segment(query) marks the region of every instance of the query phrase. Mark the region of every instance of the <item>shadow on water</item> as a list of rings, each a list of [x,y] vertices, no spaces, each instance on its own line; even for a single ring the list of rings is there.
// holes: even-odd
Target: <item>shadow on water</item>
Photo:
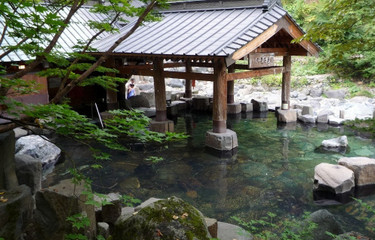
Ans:
[[[174,119],[176,132],[187,132],[191,137],[182,141],[154,147],[148,145],[133,143],[129,152],[112,152],[113,156],[111,161],[102,162],[103,169],[83,168],[83,172],[92,178],[94,190],[102,193],[117,192],[130,195],[143,200],[153,197],[163,198],[171,196],[177,196],[191,203],[206,215],[222,221],[233,222],[232,215],[246,220],[257,219],[272,211],[281,219],[290,215],[299,216],[306,211],[313,211],[324,208],[339,216],[342,222],[350,223],[359,219],[348,209],[357,207],[355,202],[332,206],[320,206],[314,203],[313,185],[314,167],[323,162],[335,164],[342,156],[360,156],[375,157],[375,147],[372,141],[357,137],[346,129],[324,125],[278,124],[274,113],[268,112],[259,114],[251,112],[228,116],[227,123],[228,127],[237,133],[239,146],[235,153],[229,156],[212,154],[205,147],[205,132],[212,128],[212,114],[200,113],[183,113]],[[66,157],[75,161],[77,166],[89,166],[93,161],[86,147],[74,143],[63,141],[62,146],[66,151]],[[348,136],[350,151],[327,154],[316,150],[323,140],[333,138],[344,134]],[[65,161],[44,181],[44,185],[52,185],[61,179],[69,177],[65,170],[73,165],[70,161]],[[164,157],[163,161],[153,164],[145,159],[150,156]],[[375,205],[374,195],[366,195],[363,200]],[[348,223],[349,230],[356,230]]]

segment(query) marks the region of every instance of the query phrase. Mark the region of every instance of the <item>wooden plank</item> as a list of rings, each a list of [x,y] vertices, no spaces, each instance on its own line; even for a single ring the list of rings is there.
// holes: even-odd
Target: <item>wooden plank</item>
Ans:
[[[214,73],[215,77],[214,85],[213,102],[213,133],[225,133],[226,131],[227,108],[227,91],[226,68],[224,60],[219,60],[215,61]]]
[[[234,81],[228,81],[227,84],[227,103],[230,104],[234,103]],[[235,71],[235,66],[234,64],[229,67],[228,68],[228,73],[234,73]]]
[[[117,92],[113,90],[110,89],[106,89],[106,100],[107,110],[112,110],[120,108],[117,100]],[[105,63],[105,66],[111,68],[115,68],[115,59],[113,58],[108,58]],[[107,73],[106,75],[109,76],[114,77],[117,75],[114,73]]]
[[[155,98],[156,116],[155,120],[158,121],[166,121],[167,119],[167,115],[166,96],[165,83],[165,79],[163,75],[163,59],[154,59],[153,63],[154,73],[154,84]]]
[[[290,100],[291,80],[291,56],[289,55],[290,56],[285,56],[283,57],[283,61],[284,71],[282,75],[282,84],[281,103],[282,103],[281,108],[284,110],[288,110],[290,107]]]
[[[285,67],[271,67],[273,68],[269,68],[256,70],[242,72],[232,73],[228,73],[226,78],[228,82],[229,81],[230,81],[238,79],[243,79],[248,78],[257,77],[274,74],[278,74],[283,72],[284,68]]]
[[[233,60],[238,60],[242,58],[248,54],[253,51],[269,39],[274,35],[280,30],[280,27],[276,24],[274,24],[257,37],[250,42],[245,45],[235,52],[232,57]]]
[[[192,98],[192,80],[196,80],[194,79],[186,79],[185,84],[185,92],[184,97],[187,98]],[[192,68],[190,60],[189,62],[188,60],[185,64],[185,69],[186,73],[190,73],[192,72]]]

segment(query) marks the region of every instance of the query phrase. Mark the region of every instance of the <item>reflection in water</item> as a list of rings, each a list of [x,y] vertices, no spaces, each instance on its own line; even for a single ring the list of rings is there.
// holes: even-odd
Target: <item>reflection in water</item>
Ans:
[[[163,198],[171,196],[180,197],[194,205],[207,216],[215,218],[221,221],[232,222],[231,216],[235,215],[247,220],[260,218],[271,211],[281,218],[291,215],[299,216],[306,211],[314,211],[320,209],[313,201],[313,185],[314,167],[321,162],[334,163],[342,156],[360,156],[375,157],[375,148],[372,141],[359,138],[344,129],[328,126],[302,125],[298,124],[278,125],[274,113],[243,113],[236,116],[228,116],[227,126],[237,133],[239,145],[237,153],[230,157],[218,157],[205,151],[205,132],[212,128],[212,119],[210,114],[201,113],[197,114],[186,113],[174,119],[176,131],[188,133],[191,137],[180,142],[170,143],[164,146],[142,146],[129,152],[112,152],[113,160],[102,163],[103,168],[99,170],[83,168],[84,172],[92,178],[94,190],[105,193],[116,191],[144,200],[153,197]],[[326,154],[314,151],[324,139],[330,139],[341,135],[347,134],[351,152]],[[62,140],[63,148],[67,150],[67,155],[81,167],[93,163],[86,147]],[[60,179],[69,177],[65,170],[72,165],[70,160],[56,167],[55,172],[48,176],[43,185],[52,185]],[[351,202],[345,205],[329,207],[329,211],[340,216],[343,221],[348,223],[356,221],[356,216],[352,216],[346,208],[355,204]],[[144,160],[150,156],[164,157],[164,161],[154,164]],[[375,204],[374,195],[362,198],[366,202]],[[351,231],[353,226],[347,225]]]

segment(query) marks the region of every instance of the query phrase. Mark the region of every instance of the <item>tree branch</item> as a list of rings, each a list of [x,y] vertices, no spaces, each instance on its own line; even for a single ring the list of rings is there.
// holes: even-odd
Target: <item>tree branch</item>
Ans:
[[[76,86],[82,82],[98,67],[105,61],[114,50],[116,48],[125,40],[132,34],[134,33],[136,29],[140,26],[146,17],[152,10],[158,1],[154,0],[147,6],[145,10],[138,19],[137,21],[131,29],[124,35],[117,40],[99,59],[87,70],[76,79],[71,82],[55,95],[55,97],[49,102],[54,103],[59,103],[62,99],[64,97]]]

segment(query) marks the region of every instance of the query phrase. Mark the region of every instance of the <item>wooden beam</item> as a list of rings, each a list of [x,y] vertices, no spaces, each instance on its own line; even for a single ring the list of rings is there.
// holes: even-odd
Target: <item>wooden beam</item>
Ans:
[[[163,75],[163,59],[154,59],[153,63],[154,73],[154,84],[155,98],[156,116],[155,120],[158,121],[166,121],[167,119],[166,95],[165,84],[165,79]]]
[[[243,79],[248,78],[257,77],[274,74],[278,74],[283,72],[284,68],[285,67],[274,67],[270,68],[260,69],[242,72],[232,73],[228,73],[226,78],[228,82],[229,81],[230,81],[238,79]]]
[[[289,55],[284,57],[283,56],[283,61],[284,71],[282,75],[282,84],[281,103],[281,109],[286,110],[288,110],[290,107],[290,98],[291,78],[291,56]]]
[[[112,110],[117,109],[119,108],[117,92],[111,89],[106,89],[106,100],[107,110]],[[112,56],[111,58],[108,58],[105,63],[105,66],[111,68],[115,68],[115,60]],[[114,77],[117,75],[114,73],[107,73],[106,75],[109,76]]]
[[[228,81],[227,84],[227,103],[230,104],[234,103],[234,81]],[[228,73],[234,73],[235,71],[235,66],[234,64],[232,65],[228,68]]]
[[[213,104],[213,133],[225,133],[226,131],[227,108],[227,92],[226,67],[223,59],[218,59],[214,64],[214,71],[215,79],[214,83]]]
[[[253,51],[273,36],[281,29],[277,24],[274,24],[266,30],[257,37],[250,42],[245,45],[235,52],[232,57],[233,60],[238,60],[242,58],[248,54]]]
[[[193,72],[190,73],[184,72],[164,71],[163,74],[164,78],[171,78],[188,79],[192,79],[206,81],[213,81],[214,79],[214,75],[212,74],[195,73]],[[126,66],[126,67],[123,66],[118,68],[121,74],[139,75],[146,76],[154,76],[154,71],[150,69],[133,69],[131,68]]]

